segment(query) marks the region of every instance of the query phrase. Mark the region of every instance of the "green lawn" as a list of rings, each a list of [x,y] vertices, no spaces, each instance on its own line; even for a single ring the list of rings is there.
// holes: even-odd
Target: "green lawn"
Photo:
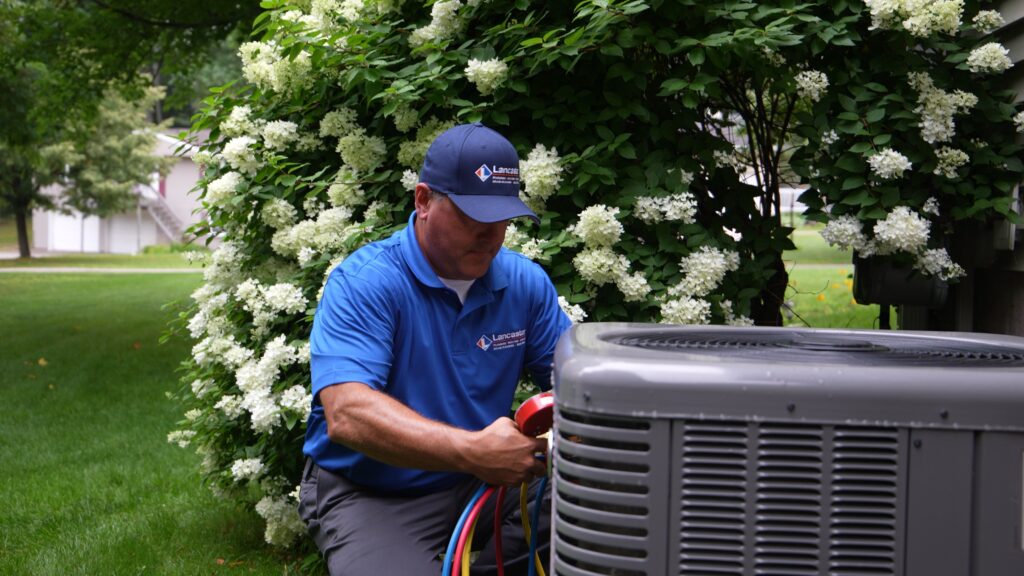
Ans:
[[[784,310],[787,325],[827,328],[878,328],[879,307],[875,305],[859,305],[853,299],[851,254],[829,246],[820,235],[821,224],[814,224],[800,227],[794,231],[793,238],[798,249],[786,252],[784,256],[790,275],[789,287],[786,293],[786,300],[791,303],[791,310]],[[890,321],[893,327],[897,326],[895,308],[890,313]]]
[[[82,268],[176,268],[182,269],[193,268],[198,272],[203,268],[198,264],[190,265],[180,253],[165,253],[130,255],[111,254],[67,254],[26,259],[0,259],[0,267],[5,268],[71,267]]]
[[[195,275],[0,274],[0,367],[0,503],[0,574],[36,575],[69,574],[288,574],[295,561],[270,555],[262,542],[262,521],[254,514],[221,501],[199,483],[196,454],[168,444],[165,439],[180,417],[179,409],[164,394],[177,387],[175,368],[190,348],[183,340],[161,345],[156,342],[172,312],[160,307],[170,300],[185,299],[201,280]]]

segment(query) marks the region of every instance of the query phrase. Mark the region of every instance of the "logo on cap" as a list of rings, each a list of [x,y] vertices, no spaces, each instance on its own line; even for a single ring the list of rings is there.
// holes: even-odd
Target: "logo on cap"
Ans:
[[[491,169],[485,164],[479,167],[475,172],[476,176],[483,182],[485,182],[491,177],[492,173]]]

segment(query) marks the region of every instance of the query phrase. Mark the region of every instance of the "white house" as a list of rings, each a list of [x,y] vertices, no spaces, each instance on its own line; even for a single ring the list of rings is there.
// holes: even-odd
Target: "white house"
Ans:
[[[166,177],[160,178],[155,174],[152,184],[136,186],[137,199],[135,209],[109,217],[83,216],[79,213],[65,214],[37,209],[32,213],[33,249],[58,252],[89,252],[137,254],[146,246],[181,241],[187,228],[202,218],[200,202],[191,191],[200,177],[200,168],[190,160],[196,148],[168,135],[158,133],[155,153],[166,156],[172,156],[178,159]],[[59,186],[52,186],[49,191],[52,195],[59,193]]]

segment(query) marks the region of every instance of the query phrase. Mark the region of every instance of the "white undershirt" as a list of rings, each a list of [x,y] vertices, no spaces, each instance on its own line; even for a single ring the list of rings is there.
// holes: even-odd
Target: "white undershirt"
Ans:
[[[441,282],[456,293],[460,299],[460,303],[464,303],[469,290],[472,285],[475,281],[475,279],[465,280],[461,280],[449,279],[441,277],[438,277]]]

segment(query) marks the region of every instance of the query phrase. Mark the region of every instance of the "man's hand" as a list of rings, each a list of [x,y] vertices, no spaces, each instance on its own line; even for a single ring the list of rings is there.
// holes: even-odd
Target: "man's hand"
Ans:
[[[465,470],[488,484],[512,486],[546,474],[545,461],[536,455],[546,456],[547,440],[532,438],[521,433],[515,423],[507,417],[501,417],[482,430],[469,434],[467,441],[460,449],[466,460]]]

